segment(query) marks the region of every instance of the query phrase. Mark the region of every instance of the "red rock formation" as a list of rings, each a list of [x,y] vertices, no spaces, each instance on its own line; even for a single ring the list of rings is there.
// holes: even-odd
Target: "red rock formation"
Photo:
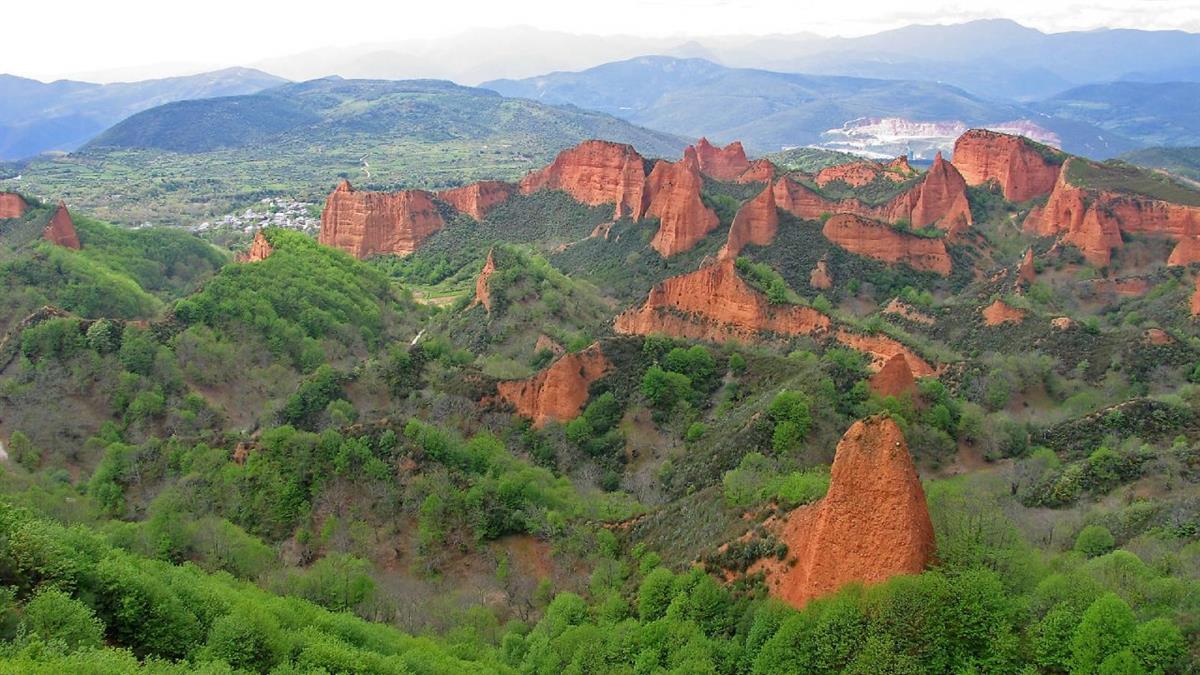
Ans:
[[[646,214],[660,218],[659,228],[650,245],[664,257],[669,257],[689,250],[720,224],[715,212],[704,205],[700,195],[703,184],[695,151],[689,147],[685,152],[684,160],[674,163],[658,161],[647,178],[645,192],[648,199]]]
[[[881,205],[871,205],[854,198],[835,201],[827,199],[792,179],[785,177],[776,182],[773,188],[777,206],[800,218],[816,219],[825,214],[848,213],[893,223],[905,220],[917,228],[933,225],[957,235],[973,223],[966,194],[966,183],[951,163],[942,160],[940,153],[921,183]]]
[[[406,255],[412,253],[427,238],[442,228],[445,223],[430,193],[419,190],[408,190],[392,193],[355,191],[348,181],[343,180],[327,199],[318,240],[322,244],[342,249],[361,259],[380,254]]]
[[[779,223],[778,214],[771,188],[767,187],[759,195],[745,203],[736,214],[729,231],[727,241],[719,254],[721,258],[737,256],[747,244],[763,246],[770,244],[776,235]]]
[[[890,396],[897,397],[907,394],[911,395],[916,393],[916,381],[904,355],[898,353],[887,361],[883,367],[869,379],[869,385],[871,390],[880,396]]]
[[[813,181],[819,186],[826,187],[830,182],[841,181],[852,187],[859,187],[872,183],[884,172],[882,166],[876,162],[863,160],[827,167],[819,171]]]
[[[931,271],[946,277],[951,271],[951,261],[942,239],[921,237],[899,231],[886,224],[866,219],[852,214],[844,213],[829,218],[822,230],[823,235],[832,242],[853,253],[889,263],[902,263],[920,271]]]
[[[1026,250],[1026,252],[1020,264],[1017,269],[1017,273],[1018,281],[1028,284],[1033,284],[1036,280],[1036,271],[1034,265],[1034,260],[1032,248]]]
[[[917,175],[917,171],[909,164],[908,159],[906,155],[901,155],[887,163],[886,168],[892,173],[887,177],[898,182]]]
[[[935,319],[917,310],[896,297],[891,300],[881,311],[885,313],[897,315],[905,318],[911,321],[927,325],[934,325]]]
[[[4,192],[0,192],[0,219],[9,219],[22,217],[27,212],[29,207],[26,201],[18,193]]]
[[[43,231],[43,239],[61,247],[78,250],[81,246],[73,221],[65,204],[60,201],[51,219]]]
[[[810,273],[809,283],[811,288],[823,290],[833,287],[833,281],[828,269],[827,261],[823,258],[818,261],[813,269]]]
[[[766,572],[768,592],[799,609],[812,599],[831,594],[852,581],[875,585],[897,575],[922,573],[935,554],[935,538],[922,486],[900,428],[889,418],[880,414],[854,423],[838,444],[832,468],[829,490],[823,500],[794,510],[771,527],[788,547],[787,560],[765,559],[750,567],[750,572]]]
[[[1067,330],[1074,327],[1075,323],[1071,318],[1063,316],[1065,317],[1058,317],[1051,320],[1051,326],[1058,330]]]
[[[1154,345],[1165,345],[1175,342],[1173,337],[1161,329],[1157,328],[1148,328],[1143,335],[1143,339],[1147,344]]]
[[[260,229],[255,236],[248,251],[243,255],[238,257],[239,262],[249,263],[262,261],[269,257],[273,252],[273,248]]]
[[[536,354],[547,350],[556,356],[560,356],[566,352],[563,346],[545,334],[539,334],[534,346],[534,353]]]
[[[1169,256],[1168,263],[1169,266],[1186,266],[1193,263],[1200,262],[1200,236],[1192,236],[1190,235],[1181,237]]]
[[[936,371],[931,365],[903,344],[889,337],[879,334],[873,334],[865,335],[844,330],[838,330],[834,337],[837,341],[849,347],[865,353],[871,358],[870,368],[875,371],[881,370],[887,362],[897,355],[903,355],[913,374],[917,377],[926,377],[934,375]]]
[[[1189,299],[1189,306],[1190,312],[1193,317],[1200,316],[1200,276],[1197,276],[1194,290]]]
[[[527,194],[543,189],[552,189],[565,191],[578,201],[590,205],[615,204],[614,219],[626,216],[640,220],[645,210],[644,194],[646,179],[644,160],[631,145],[592,140],[561,152],[551,165],[527,175],[520,183],[520,192]]]
[[[960,136],[956,141],[953,152],[953,162],[969,186],[978,186],[994,180],[999,184],[1006,199],[1015,202],[1021,202],[1048,194],[1053,190],[1062,163],[1048,157],[1024,137],[973,128]]]
[[[992,327],[1006,323],[1021,323],[1026,313],[1022,310],[1011,306],[1001,300],[997,299],[990,305],[982,310],[982,315],[987,326]]]
[[[766,333],[793,335],[810,334],[828,329],[830,319],[814,309],[790,305],[773,305],[741,279],[734,267],[734,261],[729,258],[691,273],[670,278],[653,289],[641,307],[628,310],[616,318],[614,328],[617,333],[647,335],[657,333],[716,342],[759,339]]]
[[[491,209],[507,201],[517,190],[517,186],[501,181],[482,181],[461,187],[439,191],[437,197],[451,206],[456,210],[471,216],[477,220],[482,220]]]
[[[531,419],[535,427],[541,428],[549,421],[567,421],[579,415],[587,401],[589,386],[611,369],[611,365],[597,343],[580,352],[568,354],[561,357],[541,372],[528,379],[498,382],[497,386],[500,399],[511,403],[520,415]]]
[[[483,305],[486,311],[490,312],[491,308],[491,301],[489,289],[489,281],[492,274],[496,269],[493,250],[489,250],[485,263],[477,277],[474,303]]]
[[[738,179],[751,167],[741,143],[736,141],[722,148],[715,147],[705,138],[701,138],[694,147],[701,173],[717,180],[724,181],[734,181]]]
[[[744,184],[746,183],[759,182],[770,184],[774,180],[775,174],[775,167],[769,160],[761,159],[757,159],[750,162],[750,167],[738,177],[736,182]]]
[[[1068,178],[1070,165],[1087,160],[1072,157],[1064,163],[1046,206],[1031,211],[1024,224],[1026,231],[1041,236],[1059,236],[1061,240],[1079,247],[1090,263],[1100,266],[1109,264],[1113,250],[1123,247],[1121,232],[1163,236],[1180,241],[1170,258],[1170,264],[1184,265],[1200,261],[1197,255],[1200,251],[1190,239],[1200,236],[1200,207],[1182,205],[1138,195],[1085,189],[1071,184]]]

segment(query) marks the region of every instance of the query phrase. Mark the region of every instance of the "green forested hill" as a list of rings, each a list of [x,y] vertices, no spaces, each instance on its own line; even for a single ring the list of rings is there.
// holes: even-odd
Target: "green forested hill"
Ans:
[[[493,92],[436,81],[345,80],[333,78],[282,86],[259,94],[174,103],[147,110],[122,121],[71,156],[35,160],[22,170],[21,191],[61,197],[120,223],[192,224],[276,194],[319,202],[342,175],[361,188],[446,187],[485,178],[514,179],[550,161],[558,151],[592,137],[634,144],[650,156],[677,156],[687,142],[678,137],[645,129],[605,114],[502,97]]]

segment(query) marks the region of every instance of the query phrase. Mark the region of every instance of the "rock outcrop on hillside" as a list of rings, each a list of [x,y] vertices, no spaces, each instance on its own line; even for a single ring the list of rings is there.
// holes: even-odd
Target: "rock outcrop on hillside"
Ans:
[[[705,206],[701,198],[703,183],[695,150],[689,147],[686,151],[683,159],[674,163],[658,161],[645,181],[647,201],[646,215],[658,217],[660,221],[659,229],[650,242],[652,247],[664,257],[669,257],[689,250],[719,225],[719,218],[714,211]]]
[[[1172,251],[1168,259],[1168,266],[1186,266],[1196,262],[1200,262],[1200,236],[1187,235],[1180,238],[1178,242]]]
[[[822,257],[810,272],[809,283],[810,287],[820,290],[826,290],[832,288],[833,284],[833,280],[828,268],[827,261]]]
[[[1026,252],[1022,260],[1017,269],[1017,276],[1018,282],[1028,285],[1033,284],[1036,280],[1036,272],[1034,262],[1033,250],[1030,247]]]
[[[437,192],[437,198],[448,204],[456,210],[471,216],[477,220],[483,220],[491,209],[507,201],[518,190],[516,185],[500,181],[481,181],[460,187]]]
[[[239,257],[237,261],[247,263],[258,262],[267,259],[273,252],[273,248],[260,229],[255,235],[247,252]]]
[[[867,354],[870,358],[869,368],[876,372],[880,370],[897,355],[902,354],[915,377],[928,377],[936,374],[935,368],[905,345],[894,339],[882,334],[863,334],[841,329],[834,334],[835,339],[843,345]]]
[[[735,216],[729,231],[726,243],[718,254],[721,258],[738,256],[744,247],[751,244],[765,246],[773,241],[778,229],[779,218],[771,188],[767,187],[757,196],[743,204]]]
[[[828,329],[830,322],[828,317],[814,309],[792,305],[771,305],[762,294],[751,287],[738,275],[732,259],[726,259],[691,273],[667,279],[652,290],[644,303],[619,315],[613,326],[617,333],[646,335],[661,333],[678,337],[719,342],[735,340],[752,341],[760,339],[767,333],[790,335],[812,334]]]
[[[1111,261],[1112,252],[1123,247],[1122,233],[1157,235],[1180,241],[1171,256],[1172,264],[1184,265],[1200,261],[1192,256],[1200,252],[1188,239],[1200,235],[1200,207],[1172,203],[1141,195],[1093,190],[1073,185],[1068,177],[1072,163],[1088,161],[1071,157],[1063,164],[1047,203],[1042,207],[1033,209],[1025,220],[1025,231],[1041,236],[1057,236],[1063,241],[1079,248],[1088,262],[1098,266],[1107,266]]]
[[[852,187],[859,187],[870,184],[882,177],[895,182],[901,182],[916,175],[916,171],[908,164],[906,156],[902,156],[885,164],[868,160],[856,161],[824,168],[815,175],[814,182],[822,188],[835,181],[840,181]]]
[[[531,419],[535,428],[540,428],[550,421],[564,422],[577,417],[587,402],[589,386],[613,368],[598,344],[594,344],[581,352],[565,354],[533,377],[521,380],[502,381],[497,384],[499,398],[513,405],[519,415]]]
[[[897,230],[890,225],[844,212],[829,218],[822,229],[822,234],[833,243],[850,252],[889,263],[902,263],[917,270],[934,272],[944,277],[951,273],[951,261],[943,239],[922,237]]]
[[[417,249],[424,240],[441,229],[445,222],[430,193],[420,190],[406,190],[392,193],[359,191],[354,190],[348,181],[343,180],[326,200],[318,241],[322,244],[342,249],[361,259],[381,254],[408,255]]]
[[[631,145],[591,139],[561,152],[549,166],[529,174],[520,183],[521,193],[528,194],[542,189],[563,190],[580,202],[588,205],[615,204],[614,220],[626,216],[639,221],[644,214],[646,173],[644,160]]]
[[[936,323],[935,319],[904,302],[899,297],[895,297],[880,311],[883,313],[896,315],[917,323],[927,325],[932,325]]]
[[[736,182],[743,184],[757,182],[770,184],[774,180],[776,172],[775,166],[768,160],[762,159],[752,160],[749,168],[736,179]]]
[[[29,206],[22,196],[16,193],[8,192],[0,192],[0,219],[9,219],[22,217],[28,211]]]
[[[872,392],[885,397],[889,396],[898,397],[904,395],[914,395],[916,391],[916,381],[906,358],[903,354],[897,353],[886,362],[882,368],[869,379],[868,383]]]
[[[491,308],[491,299],[489,285],[490,278],[496,269],[493,250],[489,250],[485,263],[477,277],[475,290],[474,303],[482,305],[490,314]]]
[[[751,167],[741,143],[736,141],[722,148],[715,147],[705,138],[701,138],[694,147],[700,170],[703,174],[720,181],[736,181]]]
[[[921,573],[935,556],[935,538],[922,486],[900,428],[889,417],[878,415],[854,423],[839,442],[833,462],[829,489],[823,500],[794,510],[769,526],[788,547],[786,560],[764,559],[752,566],[750,572],[766,572],[768,593],[799,609],[813,599],[834,593],[849,583],[877,584],[895,576]]]
[[[1189,299],[1189,308],[1192,317],[1200,316],[1200,275],[1198,275],[1195,282],[1194,290]]]
[[[952,164],[942,159],[939,153],[930,169],[918,184],[883,204],[872,205],[855,198],[832,200],[787,177],[779,179],[773,188],[777,206],[800,218],[817,219],[826,214],[851,214],[892,223],[906,221],[917,229],[932,225],[956,235],[973,223],[966,192],[966,184]]]
[[[1024,319],[1025,315],[1025,311],[1011,306],[1000,299],[996,299],[994,302],[982,310],[982,315],[985,325],[992,327],[1008,323],[1021,323]]]
[[[82,247],[73,221],[64,202],[60,201],[53,215],[43,231],[43,239],[61,247],[78,250]]]
[[[1062,162],[1052,154],[1036,147],[1033,142],[1023,137],[980,129],[972,129],[960,136],[956,141],[953,152],[953,162],[968,185],[976,186],[995,181],[1001,188],[1006,199],[1015,202],[1022,202],[1048,194],[1053,190]]]

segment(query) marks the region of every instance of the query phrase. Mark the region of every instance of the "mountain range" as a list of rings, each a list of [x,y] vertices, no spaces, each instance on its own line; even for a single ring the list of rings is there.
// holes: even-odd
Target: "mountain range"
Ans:
[[[249,68],[230,68],[204,74],[125,83],[101,84],[64,80],[47,83],[0,73],[0,159],[17,159],[49,151],[72,151],[115,123],[139,111],[174,101],[253,93],[286,82],[282,78]]]

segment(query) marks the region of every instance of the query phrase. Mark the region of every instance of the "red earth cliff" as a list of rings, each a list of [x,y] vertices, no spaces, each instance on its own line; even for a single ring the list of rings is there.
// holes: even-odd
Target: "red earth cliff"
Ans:
[[[408,255],[417,249],[424,240],[442,228],[445,223],[430,193],[419,190],[407,190],[393,193],[356,191],[344,180],[327,198],[318,240],[322,244],[342,249],[361,259],[380,254]]]
[[[496,269],[493,250],[489,250],[485,263],[477,277],[474,302],[483,305],[486,311],[490,312],[491,308],[491,301],[489,289],[489,281],[492,274]]]
[[[561,152],[549,166],[528,175],[520,182],[520,192],[527,194],[543,189],[563,190],[580,202],[590,205],[615,204],[614,219],[627,216],[640,221],[645,209],[644,194],[646,173],[643,159],[631,145],[592,140]]]
[[[987,326],[992,327],[1006,323],[1021,323],[1026,313],[1022,310],[1011,306],[999,299],[997,299],[990,305],[982,310],[982,315]]]
[[[478,220],[482,220],[491,209],[507,201],[517,190],[516,186],[502,181],[482,181],[461,187],[439,191],[437,197],[451,206],[458,211],[469,215]]]
[[[19,194],[8,192],[0,192],[0,219],[20,218],[26,213],[29,207],[27,203]]]
[[[869,366],[873,371],[879,371],[893,358],[897,355],[903,355],[915,377],[928,377],[936,374],[936,369],[905,345],[894,339],[881,334],[863,334],[851,332],[843,329],[837,331],[834,337],[839,342],[847,346],[867,354],[871,359]]]
[[[657,333],[716,342],[757,339],[764,333],[791,335],[810,334],[828,329],[830,319],[814,309],[791,305],[771,305],[762,294],[756,291],[740,278],[730,258],[691,273],[667,279],[653,289],[641,307],[628,310],[616,318],[614,328],[617,333],[646,335]]]
[[[1197,277],[1194,290],[1190,297],[1189,302],[1190,313],[1193,317],[1200,316],[1200,276]]]
[[[67,248],[78,250],[81,246],[73,221],[64,203],[60,201],[51,219],[43,231],[43,238],[53,244]]]
[[[750,162],[750,167],[742,174],[738,177],[736,182],[741,183],[748,183],[755,182],[770,183],[774,180],[775,174],[775,167],[769,160],[761,159],[757,159]]]
[[[899,231],[884,223],[870,220],[851,214],[839,214],[827,219],[821,233],[833,243],[853,253],[889,263],[902,263],[920,271],[931,271],[943,276],[949,275],[951,271],[951,260],[942,239],[922,237]]]
[[[823,290],[832,288],[833,284],[833,280],[829,272],[827,262],[823,257],[816,264],[810,273],[809,282],[811,288]]]
[[[877,162],[867,160],[851,162],[824,168],[818,172],[814,180],[817,185],[823,187],[832,182],[839,180],[853,187],[860,187],[871,183],[880,177],[884,177],[895,182],[901,182],[917,174],[908,164],[906,157],[901,156],[885,165]]]
[[[673,163],[658,161],[647,178],[645,192],[648,198],[646,214],[660,218],[660,227],[651,241],[651,246],[665,258],[689,250],[720,224],[715,212],[705,206],[701,198],[701,191],[703,183],[695,150],[689,147],[685,152],[684,160]]]
[[[972,129],[960,136],[956,141],[953,152],[953,163],[969,185],[976,186],[992,181],[998,182],[1006,199],[1015,202],[1021,202],[1048,194],[1053,190],[1062,162],[1053,160],[1023,137],[979,129]]]
[[[260,229],[256,234],[249,249],[244,255],[239,257],[239,262],[251,263],[264,260],[273,253],[273,248]]]
[[[759,195],[745,203],[736,214],[729,231],[726,243],[719,253],[721,258],[738,256],[745,246],[750,244],[765,246],[773,241],[778,229],[779,219],[771,188],[767,187]]]
[[[853,582],[876,584],[898,575],[919,575],[934,558],[935,540],[924,492],[900,428],[889,418],[880,414],[852,424],[837,446],[827,495],[816,503],[796,509],[772,526],[779,538],[789,547],[786,560],[764,559],[752,566],[749,572],[766,572],[768,593],[799,609],[813,599],[828,595]]]
[[[1017,269],[1017,273],[1018,281],[1028,284],[1033,284],[1036,280],[1036,272],[1034,264],[1033,250],[1030,247],[1026,252],[1022,260]]]
[[[734,181],[740,178],[750,167],[750,163],[747,158],[742,144],[736,141],[722,148],[715,147],[705,138],[701,138],[694,146],[698,161],[700,170],[703,174],[720,181]]]
[[[541,427],[549,421],[567,421],[578,416],[587,400],[589,386],[605,374],[612,366],[596,343],[581,352],[565,354],[541,372],[528,379],[498,382],[497,386],[500,399],[511,403],[521,416],[531,419],[535,427]]]
[[[889,359],[883,367],[869,379],[869,385],[871,390],[878,395],[898,397],[905,394],[916,394],[916,382],[905,356],[899,352]]]

